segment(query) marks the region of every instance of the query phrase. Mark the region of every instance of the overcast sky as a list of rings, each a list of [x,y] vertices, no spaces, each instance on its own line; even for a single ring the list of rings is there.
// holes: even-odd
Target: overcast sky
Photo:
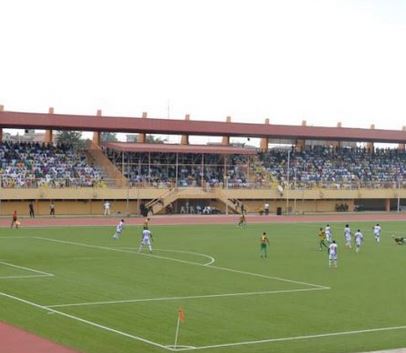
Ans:
[[[0,5],[0,102],[6,110],[44,112],[52,105],[56,113],[93,114],[100,108],[105,115],[140,116],[144,110],[152,117],[167,118],[182,118],[189,112],[192,119],[222,121],[229,114],[235,122],[263,122],[266,117],[274,124],[300,124],[305,119],[309,125],[334,126],[341,120],[343,126],[368,127],[373,123],[379,128],[401,129],[406,123],[406,1],[387,0],[375,1],[245,0],[97,0],[1,0]]]

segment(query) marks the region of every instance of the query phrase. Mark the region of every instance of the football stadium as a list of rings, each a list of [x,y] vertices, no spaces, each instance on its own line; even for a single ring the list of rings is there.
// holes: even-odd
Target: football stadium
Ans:
[[[145,113],[140,117],[105,117],[100,110],[93,116],[55,114],[52,107],[46,114],[8,111],[1,107],[0,129],[25,129],[24,137],[18,141],[8,134],[1,133],[0,255],[1,352],[12,352],[18,341],[18,352],[81,352],[85,353],[193,351],[217,352],[362,352],[405,347],[406,322],[404,312],[404,228],[406,131],[334,127],[274,125],[268,120],[261,124],[232,122],[229,117],[223,122],[195,121],[190,118],[169,120],[150,117]],[[194,135],[220,136],[220,144],[189,144],[189,137]],[[77,144],[62,137],[77,131],[92,131],[92,138]],[[149,139],[152,134],[181,135],[180,144],[172,144]],[[233,136],[260,139],[259,147],[229,143]],[[133,134],[133,142],[107,141],[102,137],[116,133]],[[376,143],[390,143],[397,148],[376,148]]]
[[[0,11],[0,353],[406,353],[406,45],[406,0],[153,0],[1,0]]]

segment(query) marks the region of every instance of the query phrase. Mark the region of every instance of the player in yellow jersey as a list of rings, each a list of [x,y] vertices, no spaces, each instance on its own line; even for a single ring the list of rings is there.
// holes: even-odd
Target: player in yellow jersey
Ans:
[[[406,238],[404,237],[398,237],[400,236],[396,237],[395,235],[392,235],[393,240],[395,241],[397,245],[406,245]]]
[[[147,217],[144,221],[144,226],[143,224],[144,229],[149,229],[149,226],[150,218]]]
[[[324,246],[327,250],[328,248],[328,247],[325,242],[326,238],[326,235],[324,230],[322,229],[324,228],[320,228],[319,232],[319,236],[318,234],[320,241],[320,251],[322,251],[322,247]]]
[[[260,238],[260,257],[263,258],[267,258],[268,246],[269,248],[270,243],[265,231],[263,233]]]
[[[246,220],[245,215],[243,212],[240,216],[238,226],[241,227],[245,227],[246,225]]]

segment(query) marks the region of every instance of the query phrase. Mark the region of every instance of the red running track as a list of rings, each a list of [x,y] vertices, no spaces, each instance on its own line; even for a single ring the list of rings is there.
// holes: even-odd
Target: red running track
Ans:
[[[267,216],[253,215],[247,215],[246,219],[248,223],[298,223],[304,222],[308,223],[313,222],[317,223],[340,222],[369,221],[379,222],[386,221],[406,221],[406,214],[402,213],[336,213],[334,214],[294,216],[279,216],[271,215]],[[87,217],[61,217],[52,218],[21,218],[21,227],[53,227],[76,226],[115,226],[121,217],[119,216],[105,217],[101,216]],[[151,225],[168,225],[203,224],[230,224],[238,222],[239,215],[166,215],[162,216],[151,216]],[[127,224],[134,225],[142,225],[144,219],[140,217],[125,218]],[[0,218],[0,227],[9,227],[11,223],[11,218]]]
[[[74,351],[32,334],[28,332],[7,324],[0,322],[0,353],[79,353]]]

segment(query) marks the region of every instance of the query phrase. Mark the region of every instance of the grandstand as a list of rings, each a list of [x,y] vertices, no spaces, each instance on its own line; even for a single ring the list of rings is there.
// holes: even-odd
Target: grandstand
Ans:
[[[102,214],[104,200],[111,200],[113,215],[139,215],[148,211],[154,214],[175,213],[201,213],[208,210],[227,214],[241,212],[241,205],[249,213],[262,213],[264,203],[270,203],[270,214],[295,214],[363,210],[389,211],[402,209],[405,199],[406,131],[369,129],[344,128],[340,124],[336,127],[312,127],[303,122],[301,126],[272,125],[267,118],[264,124],[233,123],[229,117],[225,122],[193,121],[188,114],[184,120],[175,120],[148,118],[145,112],[141,118],[103,116],[100,110],[93,116],[55,114],[52,107],[46,114],[5,111],[0,105],[0,215],[9,215],[16,209],[21,215],[28,214],[28,205],[33,199],[37,215],[48,215],[51,199],[55,204],[58,215],[71,215]],[[71,146],[58,144],[54,134],[55,130],[93,131],[93,138],[83,150],[76,150]],[[7,141],[2,130],[7,128],[26,129],[32,135],[33,130],[46,130],[41,141],[24,138],[20,141]],[[115,142],[101,143],[102,132],[117,132],[138,134],[136,142],[130,143]],[[181,135],[181,144],[146,143],[147,134]],[[222,143],[215,145],[191,145],[188,140],[191,135],[222,136]],[[260,138],[259,149],[230,144],[230,137],[247,137]],[[398,146],[391,149],[376,149],[374,143],[390,143]],[[271,148],[277,141],[285,144]],[[361,148],[358,143],[366,143]]]

